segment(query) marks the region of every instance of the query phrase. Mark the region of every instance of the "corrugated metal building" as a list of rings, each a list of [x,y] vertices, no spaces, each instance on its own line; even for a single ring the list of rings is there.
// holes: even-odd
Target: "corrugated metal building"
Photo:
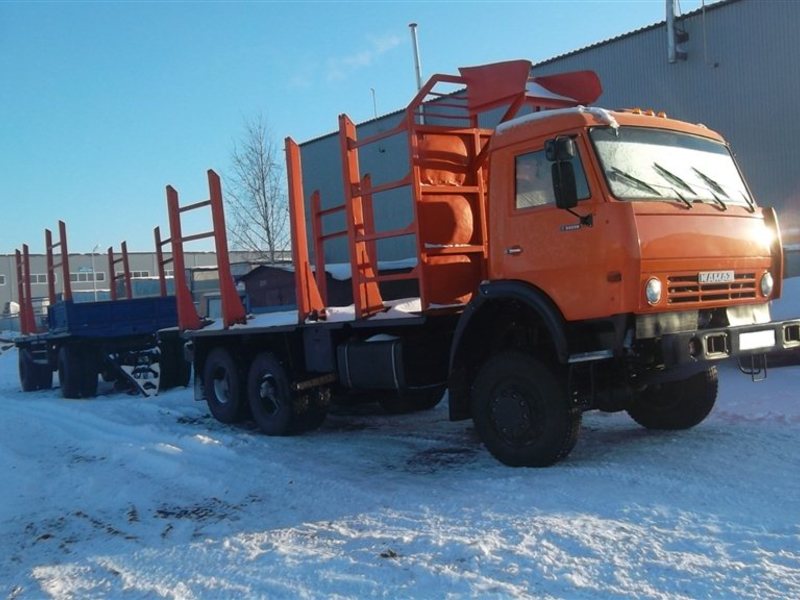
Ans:
[[[785,233],[800,229],[800,129],[792,116],[800,94],[800,68],[795,47],[800,20],[800,2],[771,0],[726,0],[679,17],[678,26],[690,36],[682,46],[688,56],[671,64],[667,57],[667,26],[665,21],[534,65],[535,76],[586,69],[597,71],[605,91],[596,104],[609,108],[643,107],[666,111],[673,118],[705,124],[727,137],[759,203],[777,207]],[[305,193],[320,189],[323,208],[342,203],[341,165],[338,159],[338,136],[333,134],[302,144]],[[371,173],[376,181],[401,178],[408,170],[408,156],[403,136],[393,138],[361,154],[361,173]],[[374,199],[377,229],[394,229],[409,223],[411,216],[410,199],[397,192]],[[414,255],[413,239],[385,241],[377,250],[380,261],[401,259]],[[359,139],[393,128],[403,116],[395,113],[358,126]],[[347,261],[347,248],[341,239],[326,244],[325,257],[328,262]],[[325,222],[326,232],[342,227],[341,216],[331,216]],[[497,113],[482,117],[482,125],[493,126],[498,118]]]

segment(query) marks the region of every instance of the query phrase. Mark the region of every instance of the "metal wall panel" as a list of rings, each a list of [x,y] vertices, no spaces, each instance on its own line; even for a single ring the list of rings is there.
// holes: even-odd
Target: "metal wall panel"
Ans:
[[[741,0],[707,8],[680,21],[689,35],[686,60],[670,64],[667,59],[667,32],[663,24],[596,47],[551,60],[534,67],[536,75],[583,69],[596,70],[605,90],[597,104],[609,108],[638,107],[664,110],[668,115],[685,121],[702,123],[719,132],[729,141],[759,203],[777,207],[784,231],[800,227],[800,128],[794,118],[800,91],[800,56],[796,43],[800,22],[800,2],[769,0]]]
[[[662,23],[535,65],[533,73],[541,75],[586,69],[597,71],[605,91],[596,104],[608,108],[640,107],[666,111],[670,117],[703,124],[721,133],[730,143],[759,203],[777,207],[784,231],[800,227],[800,130],[794,119],[795,104],[800,100],[800,54],[795,43],[800,26],[800,1],[764,0],[729,0],[680,18],[679,25],[689,33],[687,60],[668,63],[666,25]],[[338,139],[334,134],[302,145],[307,197],[313,189],[323,189],[323,206],[333,197],[342,200]],[[362,161],[362,173],[370,172],[377,181],[407,167],[407,149],[400,138],[385,145],[382,153]],[[379,216],[384,228],[399,227],[410,220],[409,202],[395,202]],[[400,117],[395,114],[358,126],[360,138],[394,126]],[[396,244],[381,253],[381,259],[403,258],[414,252],[411,244]],[[345,244],[330,244],[326,251],[327,261],[347,261]],[[493,126],[502,110],[481,117],[482,126]]]

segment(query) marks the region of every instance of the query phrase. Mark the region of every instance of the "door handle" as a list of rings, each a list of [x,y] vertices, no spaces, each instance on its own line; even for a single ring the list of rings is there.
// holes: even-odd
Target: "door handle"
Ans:
[[[517,245],[515,245],[505,249],[505,254],[510,255],[517,255],[522,254],[523,250],[521,246]]]

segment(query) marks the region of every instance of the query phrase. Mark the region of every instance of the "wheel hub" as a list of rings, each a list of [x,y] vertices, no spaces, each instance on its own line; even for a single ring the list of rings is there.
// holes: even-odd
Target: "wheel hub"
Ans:
[[[498,435],[507,441],[516,444],[532,442],[539,434],[541,425],[538,417],[536,403],[529,393],[524,392],[514,385],[505,385],[498,389],[491,402],[490,411],[492,423]]]
[[[214,380],[214,393],[218,402],[221,404],[227,404],[230,400],[230,388],[227,373],[224,369],[220,369],[215,373]]]
[[[259,397],[263,406],[269,413],[273,414],[278,412],[279,408],[277,386],[274,377],[271,375],[266,375],[261,378],[259,386]]]

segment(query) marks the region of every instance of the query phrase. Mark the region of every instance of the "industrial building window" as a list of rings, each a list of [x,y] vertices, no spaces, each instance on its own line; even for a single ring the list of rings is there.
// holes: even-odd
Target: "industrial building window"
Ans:
[[[5,275],[0,274],[0,285],[5,285],[6,283],[6,279]]]
[[[143,278],[150,278],[150,271],[130,271],[130,275],[132,279]],[[115,273],[115,278],[124,278],[124,273],[120,271]]]
[[[74,272],[70,273],[70,282],[84,282],[105,281],[105,272],[90,272]]]
[[[46,284],[48,281],[47,274],[30,274],[30,280],[31,284]],[[57,275],[54,275],[53,281],[57,284]]]

